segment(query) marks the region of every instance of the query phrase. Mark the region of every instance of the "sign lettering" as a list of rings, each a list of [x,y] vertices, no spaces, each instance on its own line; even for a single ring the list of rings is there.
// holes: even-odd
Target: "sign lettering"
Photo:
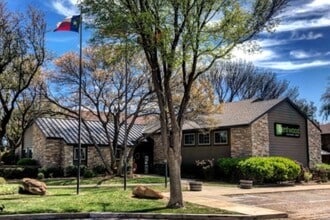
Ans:
[[[279,123],[275,123],[275,136],[293,137],[300,137],[300,126],[298,125],[287,124]]]

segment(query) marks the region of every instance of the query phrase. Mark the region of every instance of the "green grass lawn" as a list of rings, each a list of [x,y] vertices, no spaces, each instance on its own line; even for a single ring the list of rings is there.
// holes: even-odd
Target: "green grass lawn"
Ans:
[[[83,185],[108,185],[123,184],[123,178],[117,177],[96,177],[94,178],[81,178],[80,180],[80,184]],[[142,175],[144,176],[137,176],[133,178],[127,178],[127,184],[138,184],[161,183],[159,184],[164,183],[164,177],[156,176],[148,176]],[[75,178],[68,178],[58,179],[54,178],[56,179],[45,179],[41,181],[45,182],[48,186],[59,186],[76,185],[77,183],[77,179]]]
[[[132,197],[132,188],[128,187],[126,191],[121,187],[116,186],[87,188],[81,188],[78,196],[75,188],[49,188],[45,196],[17,194],[19,184],[4,184],[0,186],[0,204],[4,204],[5,208],[1,214],[1,215],[16,214],[39,213],[66,213],[89,212],[135,212],[158,213],[179,213],[202,214],[232,214],[227,211],[213,208],[205,207],[189,203],[186,203],[184,209],[167,209],[166,206],[167,202],[166,199],[158,200],[139,199]],[[160,191],[167,191],[163,186],[150,187]],[[95,183],[95,180],[89,180]]]

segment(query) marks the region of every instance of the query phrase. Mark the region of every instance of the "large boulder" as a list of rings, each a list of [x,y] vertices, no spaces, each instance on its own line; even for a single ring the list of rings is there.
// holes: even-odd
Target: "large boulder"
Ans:
[[[139,198],[156,199],[162,199],[164,197],[161,193],[154,190],[148,187],[139,185],[141,186],[138,186],[134,187],[133,192],[132,192],[135,197]]]
[[[47,187],[45,183],[37,180],[35,179],[27,178],[23,178],[22,182],[23,186],[20,190],[21,193],[25,193],[37,195],[45,195],[47,191]]]

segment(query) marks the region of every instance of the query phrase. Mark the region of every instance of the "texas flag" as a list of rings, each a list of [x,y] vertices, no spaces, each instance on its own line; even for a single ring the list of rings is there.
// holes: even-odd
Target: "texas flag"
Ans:
[[[63,21],[58,23],[56,29],[53,31],[70,31],[79,32],[80,16],[81,15],[73,15],[75,16],[68,17],[63,20]]]

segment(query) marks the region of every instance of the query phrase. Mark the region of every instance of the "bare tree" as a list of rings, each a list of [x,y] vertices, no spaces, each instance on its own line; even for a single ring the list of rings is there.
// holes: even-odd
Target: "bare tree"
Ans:
[[[324,93],[323,93],[321,98],[322,104],[320,111],[321,115],[323,115],[323,117],[326,121],[330,115],[330,76],[328,79],[328,84]]]
[[[207,74],[203,76],[203,80],[208,80],[212,85],[218,98],[218,102],[231,102],[235,100],[240,100],[254,98],[259,98],[265,100],[274,99],[283,96],[290,91],[289,82],[286,80],[278,80],[276,73],[255,67],[252,63],[240,60],[238,61],[223,61],[216,64]]]
[[[149,71],[135,52],[134,49],[127,50],[120,45],[104,45],[101,47],[89,47],[84,50],[82,85],[82,110],[87,111],[101,122],[104,131],[109,145],[110,155],[111,161],[105,161],[98,147],[97,143],[94,139],[94,144],[110,173],[117,169],[119,176],[121,173],[124,160],[123,156],[128,154],[122,151],[123,144],[119,140],[120,131],[126,123],[124,116],[125,107],[128,107],[128,128],[126,132],[130,131],[137,117],[153,113],[149,107],[152,93],[148,85],[147,72]],[[78,105],[77,100],[79,69],[79,58],[77,54],[71,53],[67,53],[55,61],[56,69],[51,76],[53,86],[57,87],[57,94],[47,94],[48,99],[62,108],[77,116],[77,112],[73,109]],[[118,149],[121,153],[121,157],[120,164],[116,164],[116,156]],[[114,132],[110,131],[109,123],[113,123]],[[109,168],[107,162],[111,164]]]
[[[23,97],[26,90],[29,89],[31,83],[35,77],[39,74],[41,65],[44,63],[45,57],[45,49],[44,44],[46,24],[42,13],[31,7],[28,8],[25,15],[19,12],[9,12],[3,2],[0,2],[0,143],[6,134],[7,130],[7,126],[11,119],[13,112],[17,109],[18,103]]]

